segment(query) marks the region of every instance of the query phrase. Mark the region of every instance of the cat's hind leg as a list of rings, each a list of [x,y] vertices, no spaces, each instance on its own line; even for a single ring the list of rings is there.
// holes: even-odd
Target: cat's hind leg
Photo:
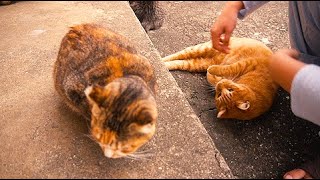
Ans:
[[[203,57],[212,57],[212,54],[214,54],[216,50],[213,49],[211,41],[207,42],[188,47],[182,50],[170,55],[163,57],[161,60],[164,62],[176,60],[182,60],[193,59]]]

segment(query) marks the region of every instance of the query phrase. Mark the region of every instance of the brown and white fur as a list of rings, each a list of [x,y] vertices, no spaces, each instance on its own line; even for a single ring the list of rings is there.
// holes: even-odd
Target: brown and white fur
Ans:
[[[62,40],[57,59],[54,66],[54,71],[53,75],[55,88],[62,99],[69,107],[90,121],[91,126],[90,129],[92,139],[98,143],[102,149],[105,156],[110,158],[129,157],[135,158],[138,154],[134,155],[138,148],[150,140],[155,131],[157,116],[157,105],[155,99],[157,85],[153,67],[145,57],[139,54],[131,43],[124,37],[104,27],[94,24],[81,24],[70,28]]]
[[[278,86],[272,79],[268,70],[268,65],[270,57],[272,54],[272,50],[261,42],[253,39],[231,37],[229,47],[231,52],[226,54],[213,49],[211,41],[193,46],[191,46],[183,50],[163,58],[161,59],[169,70],[183,70],[193,72],[207,72],[207,80],[215,89],[215,103],[218,111],[217,116],[219,118],[223,118],[245,120],[250,120],[259,116],[269,110],[272,104],[277,91]]]

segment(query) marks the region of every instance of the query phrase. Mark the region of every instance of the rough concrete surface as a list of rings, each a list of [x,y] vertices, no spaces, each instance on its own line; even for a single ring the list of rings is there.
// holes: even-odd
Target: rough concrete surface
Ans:
[[[248,122],[233,120],[228,121],[216,119],[216,112],[213,100],[213,93],[208,90],[205,74],[201,73],[192,73],[180,71],[171,71],[172,74],[199,118],[214,141],[218,149],[225,159],[235,177],[244,178],[281,178],[285,172],[296,167],[309,158],[316,149],[320,152],[320,139],[318,133],[320,128],[312,123],[303,120],[293,115],[290,108],[290,97],[288,93],[280,89],[274,104],[270,111],[253,121]],[[161,4],[166,13],[166,17],[163,27],[158,30],[149,32],[148,34],[153,43],[163,57],[190,46],[210,40],[210,28],[215,20],[218,16],[225,2],[199,1],[162,1]],[[240,37],[249,37],[262,41],[275,51],[281,48],[285,48],[289,47],[288,29],[288,9],[287,1],[279,1],[275,2],[270,2],[251,14],[246,19],[239,21],[233,35]]]
[[[0,80],[1,84],[0,107],[1,120],[0,125],[0,178],[234,178],[231,172],[200,121],[191,108],[183,93],[178,87],[175,80],[160,61],[160,57],[157,51],[135,17],[129,6],[125,1],[80,2],[62,1],[20,1],[14,4],[0,7]],[[82,118],[70,111],[60,99],[54,89],[52,76],[53,64],[56,58],[60,43],[69,26],[86,22],[93,22],[100,23],[128,37],[146,57],[150,59],[155,68],[159,86],[159,93],[157,97],[159,108],[159,117],[157,125],[157,131],[153,139],[140,149],[150,151],[155,155],[146,160],[134,160],[125,158],[117,159],[109,159],[104,157],[98,145],[86,136],[88,132],[88,123]]]

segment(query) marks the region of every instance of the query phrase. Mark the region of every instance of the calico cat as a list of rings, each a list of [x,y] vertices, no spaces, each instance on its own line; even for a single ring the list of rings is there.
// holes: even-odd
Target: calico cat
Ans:
[[[130,6],[134,12],[136,16],[139,20],[142,26],[146,32],[150,31],[151,30],[156,30],[160,28],[163,25],[164,19],[165,14],[163,10],[160,6],[158,1],[129,1]]]
[[[55,88],[66,104],[72,109],[90,120],[91,127],[90,128],[92,137],[101,147],[106,157],[114,158],[134,156],[134,152],[154,136],[158,113],[155,99],[157,84],[153,67],[145,57],[137,53],[137,50],[129,42],[126,38],[104,27],[94,24],[81,24],[70,28],[69,32],[63,37],[54,67],[53,75]]]
[[[212,48],[212,44],[211,41],[192,46],[171,55],[167,56],[161,59],[169,70],[183,70],[193,72],[207,72],[207,80],[215,89],[215,103],[218,111],[217,116],[219,118],[246,120],[250,120],[259,116],[268,110],[272,104],[278,88],[278,86],[272,79],[268,70],[269,59],[273,52],[265,45],[263,43],[253,39],[245,38],[239,38],[233,37],[230,41],[230,53],[228,54],[222,53]]]

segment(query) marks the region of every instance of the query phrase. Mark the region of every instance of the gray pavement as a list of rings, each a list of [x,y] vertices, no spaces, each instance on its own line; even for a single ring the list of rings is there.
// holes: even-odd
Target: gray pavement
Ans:
[[[175,80],[160,61],[158,52],[138,22],[128,4],[123,1],[91,2],[20,1],[8,6],[0,6],[0,80],[1,84],[0,107],[1,118],[0,123],[0,178],[234,178],[228,166],[201,122],[195,114]],[[72,112],[62,103],[54,89],[52,76],[53,64],[56,58],[61,39],[67,31],[69,26],[86,22],[95,22],[106,26],[128,37],[138,48],[143,55],[150,59],[155,68],[160,91],[157,97],[159,108],[159,116],[156,133],[153,139],[140,150],[151,150],[154,154],[149,160],[113,159],[105,158],[97,144],[88,138],[88,125],[86,121]]]
[[[292,113],[290,107],[290,95],[281,89],[280,90],[273,106],[269,112],[253,121],[247,122],[232,120],[218,120],[215,118],[216,112],[213,100],[213,94],[208,89],[205,74],[184,72],[180,71],[171,71],[172,74],[195,112],[213,140],[218,149],[222,154],[235,177],[244,178],[281,178],[285,172],[294,168],[310,158],[313,153],[320,153],[320,138],[318,134],[320,127],[296,117]],[[161,4],[167,15],[162,28],[148,33],[154,45],[160,53],[162,57],[173,53],[186,47],[210,40],[210,27],[218,15],[225,2],[217,1],[162,1]],[[239,20],[233,35],[240,37],[250,37],[265,42],[271,49],[275,51],[281,48],[289,47],[288,26],[288,11],[287,1],[277,1],[268,3],[242,21]]]

